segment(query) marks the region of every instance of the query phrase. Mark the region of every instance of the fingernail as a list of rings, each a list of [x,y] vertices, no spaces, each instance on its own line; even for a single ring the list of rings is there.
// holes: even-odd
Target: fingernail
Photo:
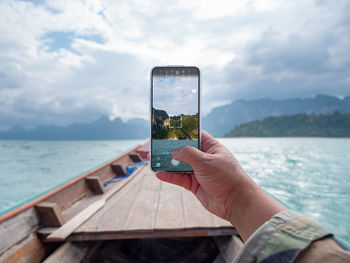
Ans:
[[[178,154],[179,152],[179,149],[174,149],[171,154],[174,159]]]

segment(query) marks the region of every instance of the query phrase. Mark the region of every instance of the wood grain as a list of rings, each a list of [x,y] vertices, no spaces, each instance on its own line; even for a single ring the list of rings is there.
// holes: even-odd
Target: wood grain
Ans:
[[[45,226],[51,227],[55,227],[62,226],[65,222],[65,221],[61,212],[61,211],[56,203],[46,202],[41,202],[35,206],[35,208]]]
[[[35,208],[30,208],[22,213],[17,215],[10,219],[0,224],[0,255],[8,249],[15,244],[19,242],[36,230],[40,221],[38,216],[34,209]]]
[[[71,219],[71,220],[56,230],[51,234],[47,238],[47,240],[52,240],[61,241],[67,238],[70,234],[87,220],[105,205],[106,201],[110,198],[117,192],[120,190],[130,181],[141,171],[143,170],[145,166],[141,167],[129,177],[123,180],[114,188],[107,192],[99,199],[90,205]]]
[[[44,257],[46,253],[46,249],[44,245],[40,239],[34,234],[30,234],[28,237],[13,246],[8,250],[0,256],[0,262],[5,263],[15,263],[20,262],[22,263],[41,262]]]
[[[181,189],[183,209],[184,210],[184,214],[185,228],[206,227],[211,227],[215,226],[214,220],[212,214],[206,210],[205,209],[197,199],[191,192],[184,189]]]
[[[182,203],[181,194],[181,190],[178,186],[172,185],[161,181],[158,210],[156,218],[155,227],[156,230],[169,229],[184,229],[185,225],[184,218]]]
[[[135,231],[142,230],[153,231],[155,223],[157,212],[158,203],[160,187],[160,180],[157,179],[153,173],[147,172],[144,176],[143,182],[141,187],[137,194],[136,199],[130,211],[123,227],[124,231]]]
[[[144,173],[141,173],[136,177],[115,195],[109,199],[105,206],[86,222],[77,229],[78,232],[83,231],[81,232],[112,231],[121,231],[129,212],[135,201],[137,193],[142,183]]]
[[[125,239],[142,238],[161,237],[165,237],[169,238],[176,237],[193,237],[216,236],[224,236],[237,235],[237,231],[232,227],[211,228],[205,227],[203,228],[179,229],[168,230],[170,229],[160,231],[162,230],[149,231],[145,230],[133,231],[107,231],[85,232],[75,232],[70,235],[66,240],[75,241],[93,241],[102,240]],[[45,236],[47,236],[53,230],[49,228],[44,228],[39,231],[40,236],[46,241],[50,242],[49,240],[45,240]]]
[[[61,241],[65,240],[70,234],[84,222],[88,219],[95,213],[104,206],[106,200],[102,199],[95,202],[82,211],[65,224],[56,230],[51,234],[47,237],[48,240]]]
[[[48,192],[42,195],[35,199],[24,204],[1,215],[0,216],[0,224],[11,218],[17,215],[39,203],[43,201],[53,202],[58,204],[61,209],[67,208],[68,207],[85,196],[90,192],[89,189],[83,179],[91,175],[96,175],[101,178],[102,182],[114,176],[114,174],[110,166],[113,163],[117,162],[122,164],[127,163],[131,160],[128,154],[134,152],[141,146],[137,144],[137,146],[112,160],[84,174],[79,176]],[[62,199],[62,203],[60,202]]]
[[[154,173],[144,166],[135,172],[139,174],[123,188],[117,191],[116,195],[112,188],[105,193],[106,202],[104,206],[87,220],[82,223],[71,235],[67,237],[67,240],[97,240],[120,239],[152,237],[175,237],[198,236],[221,236],[237,234],[235,228],[228,222],[213,215],[204,208],[192,193],[180,187],[162,182],[155,177]],[[39,231],[40,235],[45,237],[52,233],[52,229],[47,228]],[[52,241],[47,238],[46,241]]]
[[[91,192],[94,194],[103,194],[105,191],[104,186],[102,184],[99,176],[90,176],[85,179],[90,188]]]
[[[141,156],[137,153],[130,153],[129,156],[133,162],[137,163],[142,161],[142,160]]]
[[[124,166],[118,163],[113,163],[112,165],[111,163],[111,168],[115,174],[115,175],[119,176],[126,175],[127,173],[127,172]]]

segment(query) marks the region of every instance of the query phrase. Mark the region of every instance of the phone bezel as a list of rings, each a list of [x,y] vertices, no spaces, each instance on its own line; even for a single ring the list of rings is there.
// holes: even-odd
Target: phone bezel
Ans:
[[[152,150],[153,146],[152,141],[152,119],[153,97],[153,74],[156,69],[166,70],[179,69],[177,70],[186,69],[193,69],[197,71],[198,77],[198,135],[199,133],[198,140],[198,148],[200,151],[201,147],[201,72],[198,67],[194,66],[156,66],[152,68],[150,76],[150,110],[149,108],[150,114],[150,153],[149,151],[150,159],[150,163],[149,165],[151,170],[155,172],[160,171],[172,172],[177,173],[189,173],[193,172],[193,170],[185,171],[177,171],[159,170],[155,170],[152,165]]]

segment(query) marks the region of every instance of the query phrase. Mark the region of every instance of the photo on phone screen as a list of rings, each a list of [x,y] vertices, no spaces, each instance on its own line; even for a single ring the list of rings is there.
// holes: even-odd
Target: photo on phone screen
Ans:
[[[174,149],[178,149],[185,145],[189,145],[199,149],[200,141],[200,76],[199,69],[195,67],[156,67],[152,70],[151,79],[151,168],[156,171],[193,171],[192,167],[185,162],[180,162],[172,158],[171,153]]]

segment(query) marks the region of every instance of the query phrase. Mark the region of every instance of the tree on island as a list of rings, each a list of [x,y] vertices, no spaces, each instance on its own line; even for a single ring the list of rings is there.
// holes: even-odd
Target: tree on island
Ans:
[[[242,124],[239,125],[224,136],[225,137],[300,137],[306,137],[310,136],[319,137],[350,137],[350,114],[337,112],[325,115],[322,114],[318,115],[299,114],[293,115],[286,115],[278,117],[268,117],[258,121],[254,121]]]

